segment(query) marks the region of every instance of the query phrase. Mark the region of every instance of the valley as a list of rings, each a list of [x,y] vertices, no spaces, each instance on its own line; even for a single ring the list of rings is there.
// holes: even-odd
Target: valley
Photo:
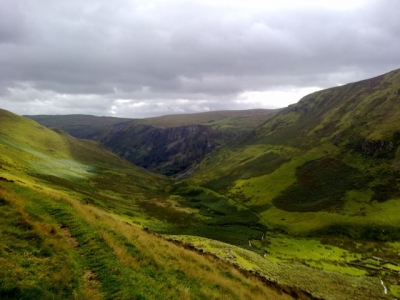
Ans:
[[[1,264],[7,266],[0,271],[0,297],[14,299],[177,299],[391,299],[400,297],[400,123],[400,71],[396,70],[378,77],[325,90],[308,95],[295,104],[280,110],[261,110],[196,114],[191,116],[170,116],[136,120],[78,115],[68,116],[30,116],[25,118],[0,110],[0,194]]]
[[[170,176],[177,174],[202,160],[204,156],[220,146],[225,144],[242,134],[250,131],[277,113],[280,109],[272,110],[255,109],[243,111],[225,111],[198,113],[189,115],[165,116],[142,119],[124,119],[108,117],[99,117],[83,115],[57,116],[26,116],[45,126],[60,129],[78,138],[96,140],[118,155],[137,165],[154,172]]]

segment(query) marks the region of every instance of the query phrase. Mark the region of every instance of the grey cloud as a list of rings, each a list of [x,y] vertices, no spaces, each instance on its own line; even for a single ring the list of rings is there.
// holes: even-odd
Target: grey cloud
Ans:
[[[400,23],[396,13],[400,7],[400,3],[393,1],[366,1],[359,9],[341,11],[310,7],[272,11],[266,8],[258,11],[244,11],[187,1],[79,1],[43,0],[21,1],[5,0],[5,9],[0,14],[0,94],[10,104],[19,101],[32,102],[32,96],[20,84],[29,85],[29,89],[37,91],[37,101],[51,101],[45,99],[48,95],[53,94],[52,105],[69,112],[74,108],[84,110],[93,105],[93,110],[108,113],[117,99],[130,99],[135,103],[146,100],[150,105],[143,107],[160,109],[162,101],[168,101],[187,110],[194,101],[210,101],[203,109],[235,107],[234,100],[245,91],[260,91],[280,88],[317,86],[322,88],[370,77],[399,67]],[[177,103],[175,99],[189,99],[191,103]]]
[[[17,43],[21,41],[24,37],[26,30],[25,22],[23,17],[23,13],[21,11],[17,1],[7,1],[2,4],[0,12],[0,44]]]

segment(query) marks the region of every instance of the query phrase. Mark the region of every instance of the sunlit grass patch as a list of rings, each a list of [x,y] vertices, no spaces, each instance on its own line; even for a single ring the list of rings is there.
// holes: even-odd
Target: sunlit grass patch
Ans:
[[[348,189],[366,189],[368,181],[359,170],[351,167],[338,160],[329,158],[325,158],[317,160],[310,161],[296,169],[297,182],[285,190],[273,200],[274,205],[281,209],[289,211],[307,211],[336,210],[342,208],[344,201],[344,197]],[[346,178],[341,175],[346,173]]]
[[[368,273],[364,270],[359,269],[354,267],[348,266],[342,264],[338,264],[334,262],[330,262],[320,261],[316,262],[314,261],[310,261],[305,264],[315,268],[339,273],[354,276],[364,276]]]
[[[400,297],[400,285],[391,285],[389,288],[391,294],[395,297]]]
[[[49,157],[41,157],[41,160],[35,160],[30,162],[30,167],[35,170],[42,174],[56,176],[66,178],[80,178],[82,179],[92,175],[91,171],[95,169],[88,165],[83,164],[75,161],[71,159],[60,159]]]
[[[251,199],[248,204],[260,205],[262,204],[269,203],[283,191],[296,182],[296,169],[308,161],[317,159],[327,155],[327,153],[334,153],[337,151],[331,144],[321,145],[321,149],[313,149],[303,154],[297,153],[297,157],[281,165],[280,168],[269,174],[257,177],[254,177],[246,180],[244,179],[237,180],[231,190],[232,193],[239,192],[243,193],[245,197]]]
[[[254,240],[251,242],[257,247],[259,247],[271,255],[278,257],[283,260],[289,260],[293,259],[304,260],[315,260],[348,261],[360,258],[360,254],[353,254],[346,250],[338,247],[325,245],[316,240],[303,238],[301,239],[292,238],[285,236],[269,236],[267,235],[264,241]]]
[[[377,238],[386,236],[390,240],[397,239],[398,233],[398,225],[400,221],[400,215],[396,213],[400,207],[400,200],[392,200],[382,203],[375,202],[369,203],[355,203],[347,205],[342,211],[334,212],[286,212],[276,208],[272,207],[260,214],[262,218],[271,228],[284,230],[288,233],[296,235],[323,234],[335,235],[336,232],[330,230],[331,227],[342,228],[336,234],[337,235],[346,235],[355,238],[360,238],[363,234],[365,238]],[[368,232],[372,235],[367,236]],[[389,238],[392,233],[393,237]],[[374,228],[374,232],[370,231]]]
[[[274,235],[271,236],[267,235],[264,240],[251,240],[253,246],[264,251],[268,257],[273,257],[279,259],[279,261],[294,262],[301,262],[309,266],[324,270],[337,272],[350,275],[357,276],[366,275],[366,271],[347,265],[348,262],[362,258],[362,254],[351,252],[342,248],[335,246],[323,244],[319,241],[307,238],[297,239],[286,236]]]
[[[171,236],[171,238],[178,240],[202,250],[216,255],[222,259],[239,266],[244,269],[254,271],[266,278],[272,278],[275,282],[308,291],[314,296],[324,299],[361,299],[373,294],[377,296],[382,294],[379,281],[365,276],[366,272],[352,267],[346,266],[343,261],[338,267],[334,261],[316,260],[308,260],[306,265],[298,263],[302,260],[293,259],[290,264],[281,260],[276,261],[276,257],[272,254],[267,252],[265,256],[247,250],[217,241],[193,236]],[[320,244],[316,241],[310,241],[308,246],[312,247]],[[338,250],[336,254],[343,253]],[[313,266],[312,268],[307,265]]]
[[[399,272],[400,272],[400,267],[399,265],[395,265],[390,263],[383,265],[384,267],[389,269],[392,270]]]

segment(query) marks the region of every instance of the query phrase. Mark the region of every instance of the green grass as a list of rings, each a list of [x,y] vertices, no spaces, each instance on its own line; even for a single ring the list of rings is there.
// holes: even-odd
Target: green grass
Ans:
[[[363,202],[356,204],[351,204],[352,209],[334,213],[328,212],[286,212],[273,207],[260,214],[263,220],[268,220],[268,227],[278,230],[283,230],[288,233],[302,236],[318,234],[319,235],[326,234],[336,236],[345,236],[353,238],[361,238],[383,240],[398,240],[398,228],[399,216],[395,213],[399,208],[400,202],[398,199],[382,203],[376,203]]]
[[[335,263],[319,262],[310,262],[306,264],[308,265],[308,266],[323,270],[330,271],[353,276],[362,276],[366,274],[367,272],[363,270],[357,269],[359,268],[350,267],[343,265],[339,265]]]
[[[327,158],[318,160],[310,161],[295,170],[297,179],[295,184],[283,191],[280,195],[273,199],[273,204],[278,208],[288,211],[314,211],[339,209],[343,206],[345,195],[348,190],[363,189],[368,188],[368,178],[358,170],[347,165],[338,160]]]
[[[231,189],[231,193],[243,193],[245,197],[252,200],[248,204],[261,205],[269,203],[283,191],[296,182],[296,169],[308,161],[318,159],[328,154],[333,154],[337,152],[337,150],[334,146],[327,144],[318,149],[313,149],[304,153],[290,149],[286,150],[297,159],[291,159],[287,162],[283,164],[277,169],[271,173],[260,176],[256,176],[248,179],[240,179],[235,181]],[[286,147],[282,147],[285,151]]]
[[[400,267],[399,265],[395,265],[390,263],[386,264],[383,266],[389,269],[392,270],[399,272],[400,272]]]
[[[140,205],[145,208],[148,215],[155,217],[163,222],[156,223],[152,220],[145,222],[148,227],[157,232],[165,234],[180,234],[200,236],[219,240],[244,247],[248,247],[248,240],[261,234],[262,226],[259,222],[259,216],[253,211],[249,209],[240,203],[234,201],[230,198],[203,187],[194,186],[181,184],[177,184],[171,188],[170,192],[174,194],[178,202],[179,209],[175,206],[162,206],[155,202],[149,202],[144,207],[145,202]]]
[[[347,267],[346,265],[336,266],[334,259],[345,260],[342,255],[349,255],[348,260],[352,257],[358,257],[361,255],[353,255],[347,251],[337,247],[328,247],[316,241],[309,241],[305,240],[304,248],[301,253],[304,257],[301,261],[305,258],[309,258],[306,264],[298,264],[299,260],[295,259],[296,251],[290,252],[293,247],[302,247],[303,243],[299,240],[291,239],[281,236],[272,243],[278,243],[283,241],[288,244],[288,248],[280,247],[273,247],[277,253],[267,253],[265,257],[259,254],[231,245],[208,239],[190,236],[171,236],[171,238],[193,246],[205,252],[213,253],[222,259],[236,265],[240,265],[244,269],[258,272],[265,278],[272,278],[281,285],[288,285],[310,293],[314,297],[325,299],[349,299],[380,298],[382,295],[379,279],[365,276],[365,272],[352,267]],[[322,257],[332,252],[331,262],[326,262],[317,258],[313,258],[307,251],[316,251]],[[279,250],[287,251],[283,254],[286,258],[290,257],[295,263],[281,260],[276,263],[274,254],[283,253]]]
[[[389,289],[392,295],[396,297],[400,297],[400,285],[394,285],[390,286],[390,289]]]
[[[328,271],[332,271],[353,276],[362,276],[367,274],[366,271],[347,265],[347,263],[362,257],[362,254],[352,252],[343,248],[331,245],[326,245],[317,240],[306,238],[295,238],[287,236],[272,234],[274,235],[268,235],[262,240],[252,240],[252,246],[264,251],[268,256],[278,260],[278,261],[291,262],[300,262],[308,266]]]
[[[13,183],[4,183],[0,189],[1,201],[1,242],[2,264],[8,267],[0,272],[0,294],[2,298],[19,299],[101,299],[172,299],[181,298],[240,299],[244,297],[261,298],[275,294],[255,281],[253,283],[228,266],[183,249],[139,229],[117,220],[113,215],[84,204],[65,194],[45,187],[36,190]],[[240,290],[232,289],[232,281],[241,286]]]
[[[56,222],[44,215],[28,214],[22,205],[20,198],[10,193],[1,192],[4,200],[0,213],[1,243],[0,258],[2,267],[0,273],[0,297],[8,299],[54,299],[59,298],[72,299],[74,294],[83,296],[82,279],[79,275],[78,257],[67,246],[60,233]]]

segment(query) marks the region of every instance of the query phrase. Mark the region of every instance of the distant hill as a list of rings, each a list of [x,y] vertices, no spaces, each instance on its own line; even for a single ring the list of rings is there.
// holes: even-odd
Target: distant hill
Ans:
[[[275,114],[280,110],[271,110],[255,109],[240,111],[221,111],[182,115],[175,115],[141,119],[123,119],[108,117],[99,117],[83,115],[49,116],[42,115],[36,116],[26,116],[45,126],[57,128],[79,138],[92,139],[98,141],[117,154],[136,164],[154,172],[161,173],[167,175],[173,175],[184,170],[194,163],[199,161],[208,153],[219,146],[224,144],[242,134],[250,131]]]
[[[3,166],[11,165],[12,167],[19,166],[22,172],[49,179],[57,177],[79,182],[79,178],[91,177],[89,176],[104,169],[110,170],[115,169],[119,172],[125,170],[137,183],[141,182],[145,187],[146,181],[153,182],[170,182],[167,178],[150,172],[140,167],[135,166],[126,160],[116,155],[108,150],[98,142],[87,140],[79,140],[64,132],[58,129],[49,129],[29,119],[14,114],[4,110],[0,110],[0,141],[2,146],[1,159]],[[133,191],[148,193],[151,189],[146,188],[142,189],[139,183],[136,190],[132,185]]]
[[[106,130],[111,126],[120,123],[124,123],[133,120],[128,118],[103,117],[99,117],[90,115],[85,115],[77,114],[75,115],[28,115],[23,117],[31,119],[47,127],[60,129],[66,132],[75,137],[83,139],[94,139],[105,130]]]

